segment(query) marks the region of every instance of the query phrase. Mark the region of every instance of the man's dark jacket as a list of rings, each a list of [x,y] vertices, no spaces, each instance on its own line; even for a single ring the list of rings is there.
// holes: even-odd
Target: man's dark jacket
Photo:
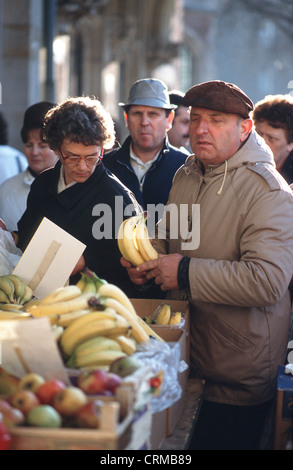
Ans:
[[[103,161],[105,166],[114,174],[132,191],[140,205],[146,210],[148,204],[166,204],[167,202],[173,179],[175,173],[186,161],[187,155],[176,148],[170,145],[166,137],[163,147],[158,158],[144,176],[141,186],[130,162],[130,148],[131,138],[129,135],[124,142],[121,148],[112,151],[105,155]]]
[[[31,187],[27,202],[27,208],[18,224],[18,246],[23,252],[44,216],[86,245],[86,249],[83,253],[87,267],[94,271],[98,276],[122,288],[130,296],[136,297],[136,287],[130,282],[127,272],[120,264],[121,255],[119,251],[115,234],[118,229],[118,221],[115,226],[115,197],[119,196],[120,205],[119,216],[123,218],[125,205],[134,204],[134,211],[138,213],[140,209],[132,193],[120,183],[117,178],[106,169],[103,164],[98,165],[93,173],[85,183],[77,183],[58,194],[57,189],[61,165],[59,160],[54,168],[45,171],[36,178]],[[108,226],[110,231],[109,238],[97,239],[92,233],[105,232]],[[92,211],[96,205],[96,213]]]

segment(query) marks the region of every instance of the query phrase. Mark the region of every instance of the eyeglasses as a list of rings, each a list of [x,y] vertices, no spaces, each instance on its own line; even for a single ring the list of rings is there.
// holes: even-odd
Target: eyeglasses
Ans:
[[[104,151],[102,147],[99,155],[87,156],[84,157],[75,155],[64,157],[62,153],[61,149],[59,150],[62,158],[64,162],[67,166],[75,166],[79,164],[81,160],[84,160],[86,165],[89,166],[93,166],[98,165],[102,162]]]

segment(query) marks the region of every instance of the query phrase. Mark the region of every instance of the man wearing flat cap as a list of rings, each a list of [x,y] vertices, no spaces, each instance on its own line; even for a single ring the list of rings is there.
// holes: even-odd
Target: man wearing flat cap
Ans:
[[[127,103],[118,103],[123,107],[125,120],[129,134],[121,148],[104,156],[104,164],[114,174],[133,192],[137,200],[144,209],[149,210],[148,205],[158,205],[158,219],[162,216],[164,206],[167,201],[174,174],[181,165],[185,163],[187,157],[186,153],[170,145],[167,136],[167,131],[171,128],[174,117],[174,106],[170,102],[167,86],[163,81],[152,78],[147,78],[136,81],[131,87]]]
[[[142,284],[152,278],[171,299],[189,299],[191,326],[191,372],[197,376],[206,379],[205,397],[190,448],[195,449],[258,449],[263,426],[274,399],[278,364],[284,363],[290,319],[291,303],[288,288],[293,272],[293,196],[289,186],[276,170],[273,155],[262,139],[254,132],[250,115],[254,105],[243,91],[233,84],[215,80],[194,86],[184,96],[183,103],[190,108],[190,142],[194,155],[190,156],[184,166],[176,173],[163,219],[158,225],[154,245],[160,254],[159,258],[134,268],[122,261],[134,283]],[[178,208],[178,236],[172,238],[174,219],[167,214],[170,206]],[[188,213],[188,229],[182,230],[182,213]]]

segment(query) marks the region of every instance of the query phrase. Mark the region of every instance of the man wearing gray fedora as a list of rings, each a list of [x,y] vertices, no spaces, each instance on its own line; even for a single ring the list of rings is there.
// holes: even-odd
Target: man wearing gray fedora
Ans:
[[[125,120],[129,133],[121,148],[116,149],[105,155],[103,161],[105,166],[123,182],[134,194],[137,200],[144,209],[149,211],[153,209],[155,205],[160,205],[162,211],[164,206],[167,202],[169,193],[174,175],[178,168],[185,163],[187,155],[171,145],[168,140],[167,133],[172,126],[176,106],[171,104],[166,84],[160,80],[152,78],[147,78],[136,81],[131,87],[127,103],[118,103],[123,107]],[[158,210],[158,219],[162,216]]]

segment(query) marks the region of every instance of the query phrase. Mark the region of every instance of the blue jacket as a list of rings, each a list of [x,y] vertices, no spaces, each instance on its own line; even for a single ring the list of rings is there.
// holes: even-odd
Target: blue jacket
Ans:
[[[120,179],[122,183],[132,191],[140,205],[147,211],[147,204],[166,204],[167,202],[173,179],[175,173],[186,161],[187,155],[169,144],[168,139],[166,138],[162,149],[158,158],[146,173],[143,180],[142,189],[130,162],[130,148],[131,138],[129,135],[124,142],[121,148],[112,151],[105,155],[103,161],[105,166]]]

